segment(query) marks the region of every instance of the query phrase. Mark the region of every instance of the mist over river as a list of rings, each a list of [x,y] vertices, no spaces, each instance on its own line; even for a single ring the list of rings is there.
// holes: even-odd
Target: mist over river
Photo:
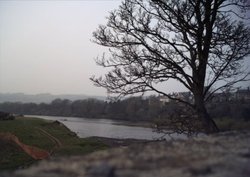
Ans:
[[[83,118],[69,117],[49,116],[31,115],[26,116],[28,117],[32,117],[45,119],[50,120],[58,121],[62,123],[66,126],[72,131],[76,133],[79,137],[83,138],[96,136],[99,137],[113,138],[122,139],[136,139],[153,140],[161,138],[164,135],[159,133],[154,132],[152,128],[149,128],[136,125],[137,126],[132,126],[131,122],[113,120],[105,119],[95,119]],[[185,137],[183,135],[175,134],[170,136],[173,138],[182,139]],[[166,139],[171,138],[166,136]]]

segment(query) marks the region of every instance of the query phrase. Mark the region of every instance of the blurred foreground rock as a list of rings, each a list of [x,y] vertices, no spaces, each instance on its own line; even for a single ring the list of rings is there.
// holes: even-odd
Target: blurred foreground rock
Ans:
[[[61,159],[56,159],[48,161],[43,161],[37,165],[25,170],[19,170],[12,174],[6,174],[2,176],[25,177],[196,177],[200,176],[213,177],[250,177],[250,131],[241,132],[228,132],[215,135],[198,137],[187,140],[169,141],[160,142],[140,143],[125,147],[115,148],[104,151],[97,152],[81,157],[80,156]]]

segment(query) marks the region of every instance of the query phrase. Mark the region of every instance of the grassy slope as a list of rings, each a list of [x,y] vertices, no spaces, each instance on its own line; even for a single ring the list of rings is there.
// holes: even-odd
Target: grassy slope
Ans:
[[[46,150],[50,152],[53,150],[53,156],[77,155],[81,155],[98,150],[104,149],[107,147],[101,143],[94,140],[90,140],[79,138],[76,136],[64,126],[60,124],[54,123],[52,121],[44,120],[43,119],[19,117],[12,121],[0,121],[0,132],[8,132],[12,133],[18,137],[20,141],[26,144],[38,147]],[[2,142],[0,145],[0,170],[5,170],[14,169],[32,164],[32,163],[37,162],[22,151],[16,145],[8,143],[7,144]],[[39,128],[44,130],[53,136],[61,141],[62,145],[63,146],[55,148],[55,143],[48,138]]]

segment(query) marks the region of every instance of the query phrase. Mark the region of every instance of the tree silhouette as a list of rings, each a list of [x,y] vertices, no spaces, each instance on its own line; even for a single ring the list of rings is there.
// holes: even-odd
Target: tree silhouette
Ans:
[[[246,0],[154,0],[125,0],[118,9],[111,12],[106,25],[100,25],[98,29],[93,33],[95,43],[109,48],[109,55],[97,58],[97,64],[110,69],[104,77],[96,77],[94,76],[90,78],[96,86],[105,87],[110,94],[118,97],[150,91],[155,91],[155,92],[185,104],[193,108],[201,121],[205,132],[210,133],[219,131],[216,125],[207,112],[205,105],[207,100],[219,89],[228,88],[236,83],[247,79],[247,73],[245,73],[242,64],[243,59],[250,53],[250,32],[249,27],[244,24],[244,15],[249,7]],[[194,102],[189,102],[172,96],[159,89],[156,84],[168,81],[170,79],[174,79],[181,83],[193,94]]]

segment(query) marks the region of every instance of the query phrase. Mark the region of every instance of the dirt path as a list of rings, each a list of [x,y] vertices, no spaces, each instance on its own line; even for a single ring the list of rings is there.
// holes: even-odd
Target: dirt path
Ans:
[[[48,137],[51,141],[55,143],[55,148],[58,148],[62,146],[62,144],[60,140],[50,134],[46,131],[40,128],[36,128],[39,130]]]
[[[34,159],[37,160],[45,159],[51,156],[51,155],[55,150],[56,149],[62,146],[62,144],[60,140],[50,134],[46,131],[40,128],[36,128],[40,131],[54,143],[55,145],[49,152],[43,149],[33,146],[28,145],[21,142],[18,137],[13,134],[9,133],[0,133],[0,139],[7,141],[8,141],[12,142],[16,144],[26,153]]]
[[[22,150],[34,159],[37,160],[45,159],[49,157],[50,157],[50,153],[43,149],[33,146],[27,145],[21,142],[18,138],[18,137],[10,133],[0,133],[0,139],[7,141],[13,142],[19,146]]]

